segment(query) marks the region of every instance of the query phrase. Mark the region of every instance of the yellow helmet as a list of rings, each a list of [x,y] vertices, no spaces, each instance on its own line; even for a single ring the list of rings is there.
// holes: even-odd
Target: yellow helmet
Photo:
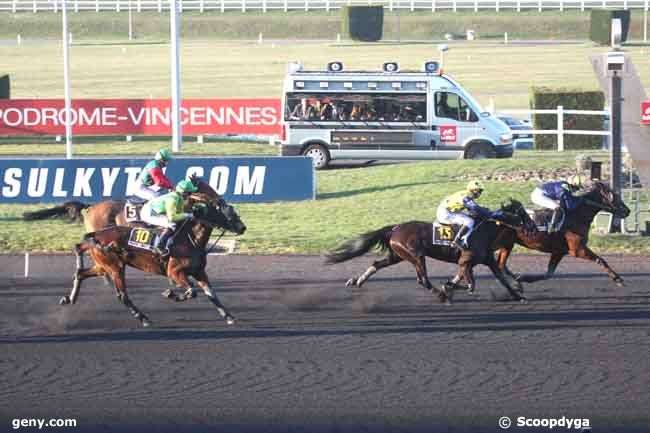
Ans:
[[[570,176],[567,180],[567,183],[571,186],[576,188],[580,188],[584,185],[585,181],[586,180],[584,176],[578,175],[572,175],[574,176]]]
[[[467,191],[472,192],[483,191],[484,187],[482,183],[477,180],[473,180],[468,183],[467,187]]]

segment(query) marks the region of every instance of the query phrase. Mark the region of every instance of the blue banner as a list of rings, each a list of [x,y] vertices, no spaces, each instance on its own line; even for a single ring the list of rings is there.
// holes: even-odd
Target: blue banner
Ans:
[[[149,159],[49,159],[0,159],[0,203],[53,203],[74,200],[90,203],[111,199],[120,199],[133,194],[139,184],[138,175]],[[306,200],[315,198],[315,178],[311,157],[238,157],[214,158],[177,157],[170,164],[164,173],[174,183],[193,174],[200,176],[229,202],[261,202]]]

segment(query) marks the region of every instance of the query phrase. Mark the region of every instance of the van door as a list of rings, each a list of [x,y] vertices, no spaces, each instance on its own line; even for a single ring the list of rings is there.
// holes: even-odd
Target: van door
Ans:
[[[462,97],[455,93],[450,91],[437,91],[434,96],[434,117],[432,123],[432,129],[439,131],[439,146],[440,150],[453,150],[464,151],[463,144],[469,139],[479,134],[479,119],[477,114],[473,111]]]

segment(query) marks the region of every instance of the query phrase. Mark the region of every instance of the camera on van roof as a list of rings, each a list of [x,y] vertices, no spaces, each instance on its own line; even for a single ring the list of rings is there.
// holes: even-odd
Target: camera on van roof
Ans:
[[[383,62],[382,70],[385,72],[390,73],[394,73],[399,72],[399,64],[396,62],[385,62],[384,64]]]
[[[329,62],[327,65],[327,71],[332,72],[339,72],[343,71],[343,63],[339,61],[334,61],[336,62]]]
[[[429,61],[424,63],[423,68],[424,72],[429,73],[437,73],[439,69],[439,63],[436,61]]]

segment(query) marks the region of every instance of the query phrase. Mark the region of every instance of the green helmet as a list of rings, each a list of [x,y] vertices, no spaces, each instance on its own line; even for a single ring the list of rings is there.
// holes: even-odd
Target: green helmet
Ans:
[[[178,183],[175,188],[176,191],[180,193],[185,193],[198,192],[198,188],[189,180],[185,179],[178,182]]]
[[[158,161],[168,161],[172,159],[172,155],[170,151],[168,149],[164,148],[158,151],[155,155],[155,160]]]

